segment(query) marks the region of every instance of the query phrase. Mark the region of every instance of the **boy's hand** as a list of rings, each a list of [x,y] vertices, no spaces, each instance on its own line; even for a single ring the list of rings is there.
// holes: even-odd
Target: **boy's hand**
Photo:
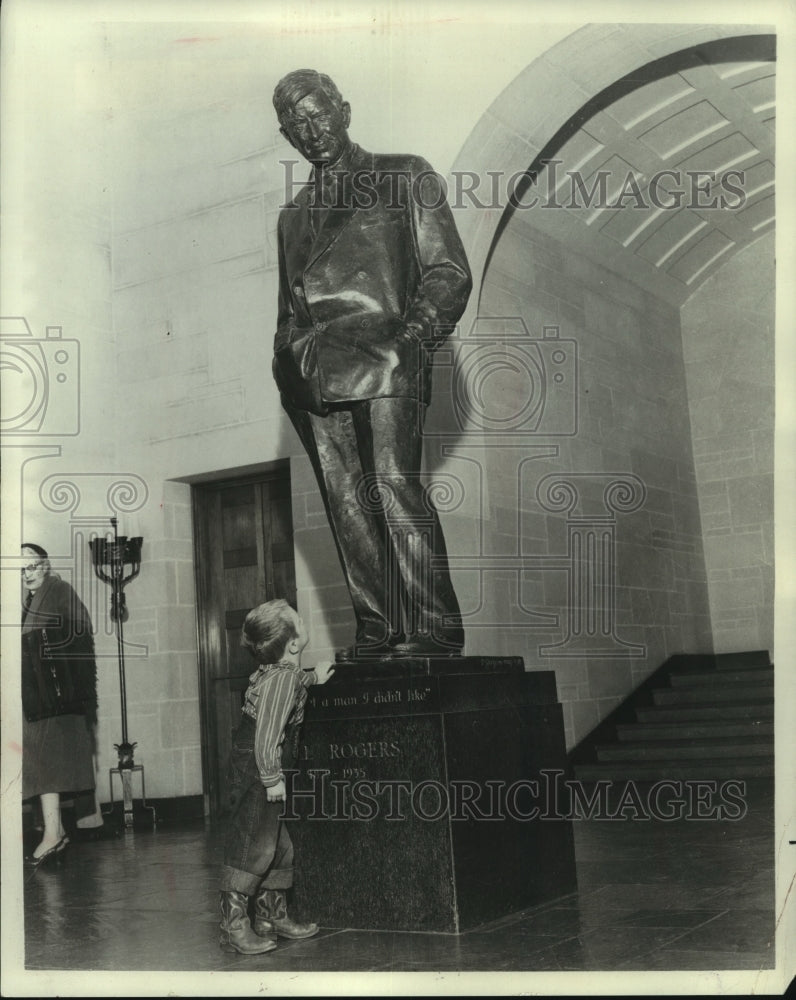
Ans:
[[[266,797],[269,802],[285,800],[286,790],[284,778],[274,785],[266,788]]]
[[[334,672],[334,664],[330,661],[316,664],[315,668],[316,676],[316,684],[320,685],[326,683]]]

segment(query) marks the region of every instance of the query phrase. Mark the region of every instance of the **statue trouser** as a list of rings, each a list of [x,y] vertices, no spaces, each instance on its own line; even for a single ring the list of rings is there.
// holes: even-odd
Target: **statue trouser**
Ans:
[[[284,902],[284,892],[293,884],[293,848],[286,824],[281,818],[285,803],[280,801],[269,802],[256,765],[254,754],[254,721],[244,716],[233,744],[230,767],[230,817],[225,842],[220,885],[221,895],[220,943],[223,948],[245,954],[256,954],[271,950],[276,946],[275,928],[266,928],[264,921],[265,910],[259,899],[267,893],[279,892]],[[249,896],[255,896],[256,919],[254,929],[249,920],[247,909]]]
[[[374,645],[406,639],[428,638],[455,653],[461,650],[464,640],[459,607],[449,574],[444,538],[437,513],[420,478],[425,405],[412,398],[381,398],[349,404],[322,417],[285,406],[312,463],[352,600],[357,624],[356,645]]]

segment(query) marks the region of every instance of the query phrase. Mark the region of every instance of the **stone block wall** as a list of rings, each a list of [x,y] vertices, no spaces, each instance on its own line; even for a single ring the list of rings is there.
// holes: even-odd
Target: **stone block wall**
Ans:
[[[773,507],[775,367],[774,362],[774,233],[769,233],[733,257],[722,269],[706,281],[682,307],[683,346],[687,375],[696,472],[701,507],[712,622],[717,653],[756,648],[774,651],[774,511]]]
[[[557,327],[562,342],[572,339],[577,356],[577,393],[556,393],[547,345],[545,407],[551,407],[535,433],[527,436],[524,465],[498,446],[486,452],[489,511],[484,527],[487,543],[498,548],[517,544],[529,567],[503,598],[514,607],[514,626],[501,634],[502,651],[523,654],[530,669],[555,669],[564,705],[568,746],[578,742],[621,700],[672,653],[711,651],[712,639],[698,497],[678,309],[534,227],[532,219],[517,217],[508,225],[492,257],[481,297],[480,317],[522,317],[532,338],[543,338],[545,327]],[[572,576],[564,567],[586,522],[595,526],[596,538],[604,538],[615,568],[600,559],[602,577],[573,594]],[[577,644],[561,645],[570,630],[581,625],[595,594],[600,613],[613,618],[614,637],[602,651],[579,657]],[[625,482],[634,499],[619,497],[613,514],[605,491],[613,481]],[[559,511],[544,486],[575,490],[577,501],[562,496]],[[534,566],[538,556],[559,556],[561,565]],[[531,387],[516,383],[515,409]],[[530,612],[552,616],[553,624],[533,620]],[[586,587],[597,588],[588,598]]]

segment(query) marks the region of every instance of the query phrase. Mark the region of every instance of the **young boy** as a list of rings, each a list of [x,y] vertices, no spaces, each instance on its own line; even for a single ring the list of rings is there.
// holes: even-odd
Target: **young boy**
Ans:
[[[243,624],[241,641],[260,665],[249,679],[240,724],[233,742],[230,765],[230,822],[225,843],[220,896],[221,917],[220,944],[225,951],[259,955],[276,948],[276,935],[293,939],[310,937],[318,932],[317,923],[299,924],[287,916],[285,892],[293,882],[293,849],[285,821],[280,818],[285,797],[285,780],[280,767],[287,723],[297,726],[302,722],[308,686],[325,683],[334,671],[330,663],[319,663],[314,670],[301,669],[301,655],[309,639],[301,616],[283,599],[263,603],[249,612]],[[254,927],[247,914],[248,897],[256,894]]]

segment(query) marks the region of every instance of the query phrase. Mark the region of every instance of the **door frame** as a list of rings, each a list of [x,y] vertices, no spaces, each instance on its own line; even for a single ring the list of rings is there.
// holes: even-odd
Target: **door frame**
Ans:
[[[195,604],[197,637],[197,661],[199,677],[199,696],[202,780],[205,816],[217,819],[217,788],[221,777],[217,770],[214,758],[217,743],[211,699],[213,695],[208,668],[214,654],[220,655],[210,627],[209,616],[203,613],[210,603],[208,583],[203,556],[210,548],[204,520],[198,513],[199,491],[204,487],[242,486],[259,482],[268,477],[278,478],[283,474],[292,483],[290,458],[265,463],[200,475],[182,480],[191,486],[191,505],[194,573],[196,598]]]

